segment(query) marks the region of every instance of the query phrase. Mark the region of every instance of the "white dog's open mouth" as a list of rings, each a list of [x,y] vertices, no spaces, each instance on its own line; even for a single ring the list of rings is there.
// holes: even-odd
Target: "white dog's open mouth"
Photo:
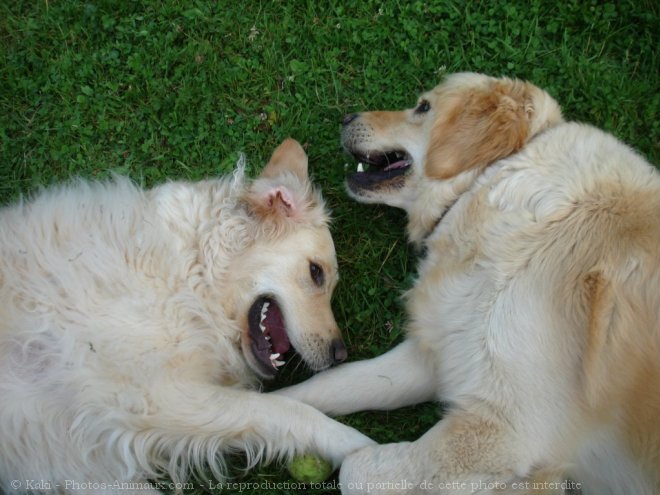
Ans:
[[[285,364],[283,356],[291,347],[282,312],[274,298],[264,296],[257,299],[250,308],[248,315],[249,333],[252,340],[251,349],[254,356],[266,375],[275,375],[279,367]]]
[[[409,154],[403,150],[394,150],[385,152],[379,151],[372,151],[365,153],[349,150],[354,157],[358,162],[357,171],[349,176],[347,180],[348,187],[355,192],[365,189],[371,190],[386,187],[392,187],[403,186],[405,180],[404,177],[412,165],[413,161]]]

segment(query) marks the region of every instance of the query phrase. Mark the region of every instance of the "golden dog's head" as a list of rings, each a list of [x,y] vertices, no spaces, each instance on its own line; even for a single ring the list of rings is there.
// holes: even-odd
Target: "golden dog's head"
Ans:
[[[260,375],[268,378],[274,376],[285,359],[284,355],[292,346],[312,369],[319,370],[346,359],[347,353],[331,308],[331,297],[338,280],[338,270],[334,246],[328,226],[328,217],[322,198],[309,182],[307,157],[301,145],[289,138],[277,148],[260,176],[251,183],[243,199],[253,220],[254,230],[249,234],[254,242],[236,261],[236,273],[241,273],[231,286],[235,288],[231,300],[243,327],[241,343],[243,353],[251,367]]]
[[[370,203],[382,203],[405,209],[413,217],[425,215],[434,203],[450,202],[466,180],[475,176],[490,164],[520,150],[528,140],[543,130],[562,121],[560,107],[548,94],[530,83],[503,78],[495,78],[473,73],[458,73],[447,77],[445,81],[432,90],[421,95],[415,107],[401,111],[377,111],[346,115],[341,137],[344,148],[359,161],[358,171],[347,178],[347,186],[350,194],[359,201]],[[445,186],[445,191],[429,191],[429,184],[441,182],[453,184]]]

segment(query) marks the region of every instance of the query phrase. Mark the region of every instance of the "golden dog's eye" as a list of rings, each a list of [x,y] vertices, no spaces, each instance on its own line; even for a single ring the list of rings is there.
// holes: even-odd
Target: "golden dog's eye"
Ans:
[[[321,287],[324,283],[324,273],[322,267],[314,262],[310,262],[310,275],[313,281],[317,286]]]
[[[415,113],[419,114],[428,112],[429,111],[431,107],[430,103],[426,100],[422,100],[418,105],[415,110]]]

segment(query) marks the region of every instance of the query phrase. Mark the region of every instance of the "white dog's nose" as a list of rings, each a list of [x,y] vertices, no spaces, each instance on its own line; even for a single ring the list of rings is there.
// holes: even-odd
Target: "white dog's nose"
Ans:
[[[347,350],[344,343],[341,339],[336,339],[332,341],[330,351],[333,364],[337,364],[343,362],[347,357]]]

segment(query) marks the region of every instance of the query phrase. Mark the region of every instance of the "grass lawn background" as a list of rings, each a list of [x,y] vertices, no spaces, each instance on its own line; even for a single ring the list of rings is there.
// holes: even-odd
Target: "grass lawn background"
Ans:
[[[417,93],[436,85],[445,73],[466,70],[525,78],[548,90],[562,104],[566,118],[588,122],[611,131],[657,164],[660,151],[659,7],[656,1],[587,2],[523,1],[519,2],[325,1],[131,1],[13,0],[0,3],[0,205],[39,188],[77,175],[98,180],[114,173],[127,174],[145,187],[171,179],[202,179],[231,171],[240,151],[247,155],[251,175],[257,174],[278,142],[290,135],[303,143],[309,156],[311,172],[334,214],[333,229],[342,278],[334,299],[335,315],[344,332],[351,360],[380,354],[401,340],[405,321],[399,296],[415,279],[416,256],[405,242],[403,213],[383,207],[359,205],[349,200],[343,190],[346,157],[339,147],[340,122],[343,114],[366,109],[397,109],[414,105]],[[415,439],[441,416],[436,406],[426,405],[385,413],[361,413],[343,419],[381,442]],[[274,465],[255,470],[240,480],[253,483],[289,481],[287,473]],[[284,374],[284,383],[302,380],[308,373],[292,362]],[[243,493],[301,493],[291,487],[243,490]],[[326,486],[305,493],[338,493]],[[210,491],[204,477],[199,492]]]

